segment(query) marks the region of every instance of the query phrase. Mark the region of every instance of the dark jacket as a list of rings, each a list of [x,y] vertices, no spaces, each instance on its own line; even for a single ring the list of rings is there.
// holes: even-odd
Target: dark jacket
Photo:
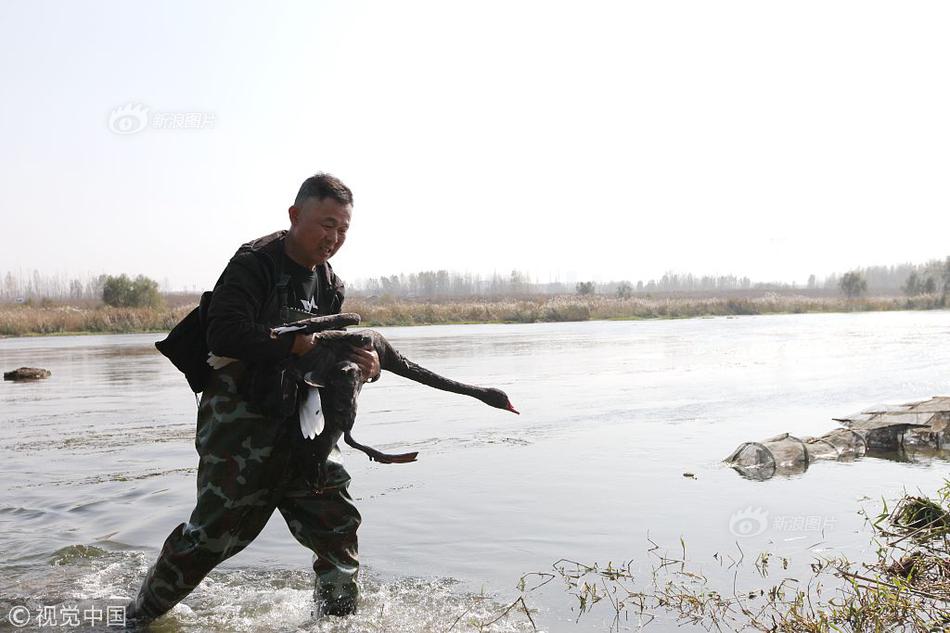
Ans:
[[[269,334],[270,328],[282,322],[279,286],[282,276],[286,280],[282,265],[286,231],[279,231],[242,245],[231,259],[215,285],[207,316],[207,348],[216,355],[240,359],[252,367],[274,365],[289,357],[293,341],[293,335],[272,339]],[[333,272],[328,263],[318,269],[321,301],[316,314],[322,315],[339,313],[344,299],[344,284]]]

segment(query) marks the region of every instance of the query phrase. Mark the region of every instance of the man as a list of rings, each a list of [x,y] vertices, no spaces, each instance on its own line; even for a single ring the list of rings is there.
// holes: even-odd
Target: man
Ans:
[[[214,288],[207,316],[207,346],[214,355],[238,360],[212,371],[199,405],[196,439],[198,456],[197,502],[188,522],[177,526],[165,541],[160,557],[149,571],[137,597],[126,607],[128,620],[141,623],[159,617],[188,595],[216,565],[240,551],[260,533],[275,509],[280,511],[295,539],[314,552],[315,597],[321,614],[342,615],[354,612],[358,596],[357,528],[362,520],[347,491],[350,478],[342,464],[338,447],[331,454],[325,490],[317,494],[303,481],[301,461],[294,458],[293,447],[303,441],[296,416],[296,385],[284,379],[283,365],[316,347],[315,335],[271,338],[268,329],[279,323],[320,314],[340,313],[344,287],[327,263],[345,241],[352,210],[352,193],[341,181],[325,173],[306,179],[289,211],[290,228],[243,245],[229,263]],[[353,348],[349,358],[359,366],[364,379],[375,379],[380,374],[377,352]]]

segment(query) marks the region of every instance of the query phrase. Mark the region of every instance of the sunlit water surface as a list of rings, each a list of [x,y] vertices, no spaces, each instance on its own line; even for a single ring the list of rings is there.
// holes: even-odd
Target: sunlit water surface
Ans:
[[[629,561],[642,590],[659,551],[686,557],[722,591],[731,591],[737,570],[728,563],[746,553],[738,581],[749,587],[765,586],[750,563],[761,550],[791,559],[784,575],[802,578],[815,556],[839,554],[869,560],[868,529],[858,511],[906,489],[934,493],[950,472],[948,461],[938,458],[902,463],[869,457],[853,463],[818,463],[803,474],[757,482],[743,479],[720,462],[737,444],[787,431],[797,435],[819,434],[836,426],[830,418],[883,402],[902,402],[950,393],[950,311],[776,316],[658,321],[386,328],[382,330],[404,354],[433,370],[464,381],[503,388],[522,412],[520,417],[387,374],[363,390],[356,435],[361,441],[390,452],[420,451],[418,463],[380,466],[344,446],[352,493],[365,519],[359,532],[364,600],[359,614],[348,619],[310,620],[311,557],[291,536],[278,512],[255,543],[217,569],[155,629],[167,631],[461,631],[489,622],[521,595],[515,586],[526,572],[548,572],[558,559],[600,564]],[[53,372],[45,382],[0,384],[2,499],[0,503],[0,608],[64,604],[131,597],[168,532],[189,516],[195,496],[194,399],[182,377],[152,346],[161,335],[0,339],[0,369],[37,365]],[[540,631],[595,631],[617,626],[604,604],[578,618],[578,601],[557,580],[524,595]],[[531,631],[525,612],[514,609],[488,630]],[[647,630],[683,630],[672,617],[660,617]],[[633,617],[619,623],[620,630],[637,630]]]

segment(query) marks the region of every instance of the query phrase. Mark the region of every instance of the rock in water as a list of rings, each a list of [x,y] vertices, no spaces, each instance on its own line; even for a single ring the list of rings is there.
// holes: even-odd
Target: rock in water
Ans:
[[[3,373],[4,380],[21,381],[45,379],[51,376],[51,372],[48,370],[40,368],[22,367],[15,370]]]

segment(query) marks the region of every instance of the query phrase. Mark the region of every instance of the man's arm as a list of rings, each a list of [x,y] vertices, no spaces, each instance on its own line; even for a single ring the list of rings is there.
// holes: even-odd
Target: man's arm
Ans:
[[[289,356],[297,337],[279,337],[275,339],[270,336],[270,324],[257,322],[265,303],[270,298],[273,290],[268,273],[257,255],[245,252],[232,258],[215,287],[208,313],[207,340],[209,350],[216,355],[234,358],[250,363],[261,364],[273,364]]]

